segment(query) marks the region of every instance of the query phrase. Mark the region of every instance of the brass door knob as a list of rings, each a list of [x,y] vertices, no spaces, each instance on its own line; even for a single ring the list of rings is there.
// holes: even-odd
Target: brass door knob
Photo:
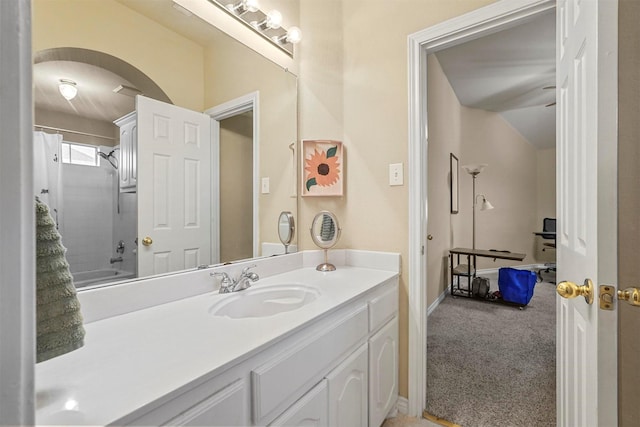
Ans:
[[[151,246],[153,242],[152,238],[147,236],[148,237],[143,238],[142,243],[145,246]]]
[[[428,240],[433,240],[433,237],[430,233],[427,237]]]
[[[640,289],[631,287],[633,288],[628,288],[624,290],[618,290],[617,294],[619,300],[626,301],[631,305],[640,307]]]
[[[593,282],[589,279],[585,279],[583,287],[571,282],[566,281],[560,282],[557,286],[556,291],[561,297],[569,299],[574,298],[579,296],[583,296],[588,304],[592,304],[594,299],[594,287]]]

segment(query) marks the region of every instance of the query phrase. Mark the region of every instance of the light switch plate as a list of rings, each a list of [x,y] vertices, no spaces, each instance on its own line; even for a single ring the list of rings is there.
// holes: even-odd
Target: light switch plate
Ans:
[[[389,164],[389,186],[398,186],[403,185],[403,163],[397,163],[395,164]]]
[[[261,193],[264,194],[269,194],[270,192],[270,181],[269,177],[263,177],[261,180]]]

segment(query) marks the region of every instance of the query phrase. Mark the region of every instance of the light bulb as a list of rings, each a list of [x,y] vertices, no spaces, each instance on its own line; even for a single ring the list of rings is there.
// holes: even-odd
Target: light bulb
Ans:
[[[258,0],[244,0],[244,6],[248,12],[254,13],[258,11],[259,9],[259,5]]]
[[[279,11],[275,10],[271,10],[267,15],[266,20],[266,25],[267,27],[273,29],[279,29],[282,23],[282,15]]]
[[[301,40],[302,36],[302,32],[301,32],[300,28],[293,26],[288,29],[286,37],[286,41],[293,44],[297,44]]]
[[[242,0],[235,4],[232,3],[227,5],[227,9],[239,16],[241,16],[247,12],[256,13],[259,9],[259,5],[258,0]]]
[[[74,81],[63,79],[61,79],[59,85],[59,90],[62,96],[69,101],[73,99],[77,94],[78,90]]]

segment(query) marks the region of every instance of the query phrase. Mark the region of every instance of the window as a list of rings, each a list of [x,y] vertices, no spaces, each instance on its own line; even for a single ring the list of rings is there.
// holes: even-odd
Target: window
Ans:
[[[98,147],[94,146],[75,143],[62,142],[61,146],[62,152],[62,163],[91,166],[99,166],[97,151],[98,151]]]

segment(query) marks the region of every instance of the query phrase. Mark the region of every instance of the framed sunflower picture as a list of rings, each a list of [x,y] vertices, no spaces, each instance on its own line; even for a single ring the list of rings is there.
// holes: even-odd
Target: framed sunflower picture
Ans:
[[[343,196],[343,178],[344,162],[342,142],[330,140],[302,140],[302,147],[301,151],[302,159],[302,196]]]

